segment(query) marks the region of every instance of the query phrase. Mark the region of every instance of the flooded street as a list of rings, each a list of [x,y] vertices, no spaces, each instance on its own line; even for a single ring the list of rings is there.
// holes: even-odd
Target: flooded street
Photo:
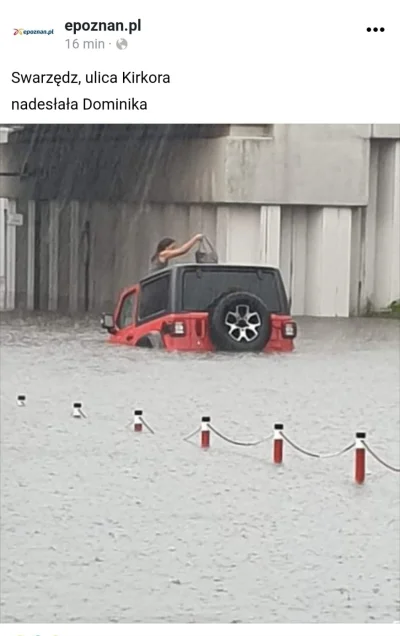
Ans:
[[[358,488],[353,481],[353,451],[335,459],[312,459],[286,447],[283,467],[271,464],[271,442],[248,448],[230,445],[212,435],[212,449],[201,451],[197,435],[189,444],[182,439],[198,425],[202,415],[210,415],[214,426],[236,440],[254,440],[269,435],[275,422],[284,422],[287,435],[300,445],[315,452],[334,452],[351,443],[357,430],[365,430],[371,447],[386,461],[399,466],[399,321],[367,319],[300,319],[297,351],[291,355],[178,355],[107,345],[96,321],[74,322],[64,319],[2,317],[1,350],[1,622],[352,622],[391,622],[400,619],[399,576],[399,477],[368,457],[366,484]],[[141,408],[156,434],[134,434],[128,425],[133,408]],[[81,400],[88,419],[71,418],[72,402]],[[26,394],[26,408],[17,408],[16,395]]]

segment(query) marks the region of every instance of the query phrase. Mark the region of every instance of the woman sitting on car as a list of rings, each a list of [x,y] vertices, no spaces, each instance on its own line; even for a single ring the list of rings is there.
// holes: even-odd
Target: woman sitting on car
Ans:
[[[162,239],[158,244],[155,254],[151,257],[151,271],[155,271],[160,270],[168,266],[170,260],[186,254],[191,250],[194,245],[202,240],[203,236],[202,234],[198,234],[180,247],[177,246],[175,239],[167,237]]]

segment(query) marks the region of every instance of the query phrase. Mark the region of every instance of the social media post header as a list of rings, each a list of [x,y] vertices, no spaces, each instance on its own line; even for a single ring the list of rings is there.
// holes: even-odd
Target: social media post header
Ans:
[[[271,2],[248,1],[245,8],[222,0],[217,3],[205,0],[197,5],[176,0],[169,3],[158,1],[127,4],[118,1],[105,8],[91,1],[84,4],[74,1],[54,9],[50,3],[7,5],[2,11],[1,120],[15,123],[164,123],[223,123],[230,121],[255,123],[266,120],[302,122],[397,121],[399,111],[398,65],[400,42],[400,4],[392,0],[379,3],[340,0],[323,5],[315,0]]]
[[[182,0],[139,2],[129,6],[120,1],[104,8],[91,0],[83,4],[74,0],[56,9],[49,2],[8,4],[2,9],[1,42],[1,120],[16,123],[136,123],[223,123],[230,121],[256,123],[267,120],[278,122],[338,122],[397,121],[399,111],[398,67],[400,34],[400,4],[392,0],[378,3],[340,0],[322,5],[316,0],[274,2],[249,0],[245,7],[221,0],[217,3],[204,0],[197,5]]]

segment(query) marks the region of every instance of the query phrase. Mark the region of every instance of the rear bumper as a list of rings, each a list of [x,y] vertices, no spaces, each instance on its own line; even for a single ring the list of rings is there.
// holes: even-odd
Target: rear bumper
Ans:
[[[171,329],[164,330],[163,338],[165,347],[167,351],[198,352],[217,352],[218,350],[209,337],[208,318],[208,313],[199,313],[188,316],[177,315],[168,319],[169,324],[175,323],[183,324],[182,333],[176,334],[171,333]],[[290,352],[294,350],[294,341],[297,335],[297,327],[291,317],[287,316],[278,316],[274,315],[271,317],[272,323],[271,335],[267,344],[263,350],[264,353],[283,352]],[[288,323],[295,325],[293,337],[285,336],[285,332],[284,325]]]
[[[156,332],[161,334],[162,346],[166,351],[195,352],[216,352],[220,350],[210,340],[209,331],[208,313],[180,314],[176,314],[141,325],[110,336],[109,342],[135,346],[150,333]],[[266,353],[281,352],[290,352],[294,350],[294,341],[296,334],[297,328],[289,330],[295,334],[292,338],[285,334],[284,324],[296,325],[290,316],[271,315],[271,334],[269,340],[262,352]]]

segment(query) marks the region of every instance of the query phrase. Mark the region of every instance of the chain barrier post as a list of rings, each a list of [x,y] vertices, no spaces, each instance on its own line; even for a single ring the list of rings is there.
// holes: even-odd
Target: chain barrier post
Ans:
[[[26,396],[24,395],[18,395],[17,398],[17,406],[22,407],[24,407],[26,404]]]
[[[357,432],[355,438],[356,436],[355,449],[355,481],[358,485],[362,485],[365,481],[366,463],[366,450],[364,444],[366,437],[366,432]]]
[[[211,421],[209,416],[203,416],[201,422],[201,448],[206,449],[210,447],[210,432],[209,425],[210,421]]]
[[[80,402],[74,402],[73,404],[72,413],[72,417],[77,419],[82,418],[86,418],[86,416],[82,409],[82,403]]]
[[[142,410],[134,410],[134,417],[133,424],[134,432],[142,432],[143,428],[142,418],[143,412]]]
[[[281,464],[283,460],[283,439],[282,435],[284,427],[281,423],[274,424],[273,448],[273,462],[276,464]]]

